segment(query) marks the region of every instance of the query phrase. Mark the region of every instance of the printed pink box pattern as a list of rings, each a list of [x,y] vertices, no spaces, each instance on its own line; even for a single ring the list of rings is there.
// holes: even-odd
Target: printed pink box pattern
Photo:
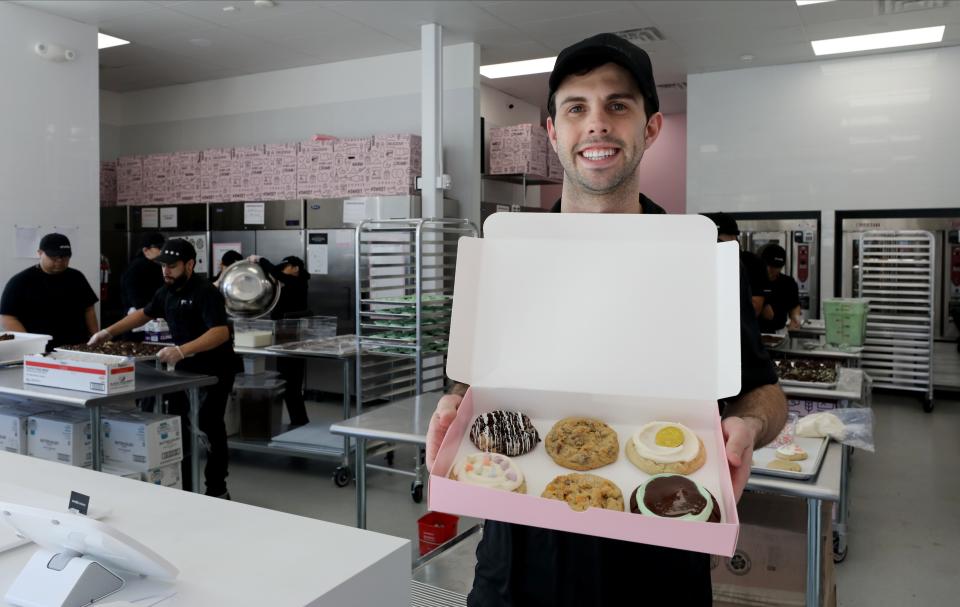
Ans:
[[[546,177],[548,169],[547,160],[547,136],[545,128],[530,123],[503,127],[494,127],[490,129],[490,174],[526,174]]]
[[[143,173],[142,158],[138,156],[122,156],[117,159],[117,205],[141,205],[143,197]]]
[[[321,141],[307,141],[299,143],[299,152],[297,158],[297,196],[308,198],[334,198],[337,194],[335,167],[335,140],[323,140]]]
[[[117,203],[117,163],[114,161],[101,161],[99,181],[100,187],[100,202],[101,206],[115,206]]]

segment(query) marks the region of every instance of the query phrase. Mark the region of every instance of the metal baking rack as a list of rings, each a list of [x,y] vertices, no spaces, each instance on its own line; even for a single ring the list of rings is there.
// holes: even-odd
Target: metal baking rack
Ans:
[[[930,232],[915,230],[897,231],[867,231],[860,238],[861,263],[859,277],[859,295],[869,300],[862,366],[873,379],[875,387],[920,393],[925,411],[933,411],[932,365],[935,279],[934,273],[936,251],[934,237]]]
[[[421,394],[426,391],[443,389],[446,380],[444,373],[458,244],[462,236],[476,237],[478,233],[476,226],[467,219],[397,219],[393,220],[367,220],[357,225],[355,242],[355,318],[357,330],[356,381],[358,416],[365,401],[388,401]],[[411,492],[414,501],[421,502],[423,495],[423,450],[419,448],[414,464]],[[393,464],[393,445],[388,444],[377,452],[387,452],[387,464]],[[393,472],[400,470],[367,464],[367,468],[380,468]]]

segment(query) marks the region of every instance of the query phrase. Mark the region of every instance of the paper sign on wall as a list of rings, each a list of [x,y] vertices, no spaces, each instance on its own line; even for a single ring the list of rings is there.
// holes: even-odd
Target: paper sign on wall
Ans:
[[[244,203],[244,225],[264,225],[265,221],[265,203],[262,202]]]
[[[212,243],[212,258],[211,262],[215,266],[214,271],[219,271],[219,263],[223,256],[226,252],[232,250],[243,255],[241,244],[240,242],[229,242],[225,243]]]
[[[345,199],[343,202],[343,223],[346,224],[356,225],[363,221],[366,217],[365,208],[366,210],[366,201],[363,199]]]
[[[159,213],[157,208],[153,207],[146,207],[141,209],[141,228],[153,228],[155,229],[159,227]]]
[[[180,237],[190,242],[195,248],[197,255],[196,264],[194,270],[197,273],[209,273],[208,255],[207,238],[205,234],[193,234],[191,235],[185,235]]]
[[[40,236],[40,228],[35,226],[15,226],[15,241],[16,257],[21,258],[36,259],[39,246]]]
[[[170,228],[174,229],[178,227],[178,220],[177,207],[164,207],[159,210],[159,222],[160,228]]]

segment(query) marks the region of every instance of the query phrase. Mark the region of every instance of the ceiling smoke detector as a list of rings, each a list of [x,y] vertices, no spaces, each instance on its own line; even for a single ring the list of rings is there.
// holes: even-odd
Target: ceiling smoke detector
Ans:
[[[655,42],[665,41],[666,39],[657,27],[651,26],[616,32],[616,35],[636,44],[650,43]]]

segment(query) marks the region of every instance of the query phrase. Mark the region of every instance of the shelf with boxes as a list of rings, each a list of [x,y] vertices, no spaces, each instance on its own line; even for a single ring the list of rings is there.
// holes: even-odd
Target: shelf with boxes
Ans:
[[[416,192],[416,181],[421,169],[421,138],[416,134],[382,134],[368,137],[339,139],[322,135],[304,142],[264,144],[136,156],[122,156],[114,162],[101,162],[101,206],[138,206],[171,203],[185,203],[286,200],[297,198],[343,198],[355,196],[409,195]]]
[[[549,143],[545,129],[538,125],[530,123],[490,128],[489,169],[482,177],[486,181],[502,182],[522,186],[522,205],[526,207],[528,186],[549,185],[561,184],[563,180],[563,170],[558,157]]]

